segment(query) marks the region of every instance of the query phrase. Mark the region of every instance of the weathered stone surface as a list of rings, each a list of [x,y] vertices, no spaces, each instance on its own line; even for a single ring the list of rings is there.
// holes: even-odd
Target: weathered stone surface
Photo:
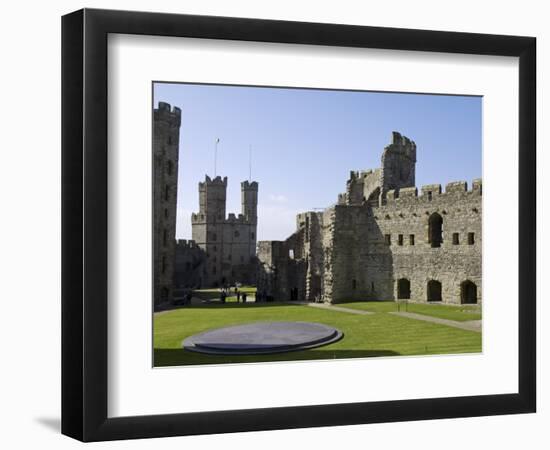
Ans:
[[[300,213],[297,218],[297,231],[285,241],[267,241],[258,243],[259,272],[258,277],[258,290],[281,300],[290,300],[292,293],[298,291],[298,300],[334,302],[351,300],[394,300],[408,297],[412,301],[426,302],[430,299],[446,303],[481,302],[482,280],[481,252],[482,246],[482,180],[474,180],[471,191],[463,181],[448,183],[443,193],[440,183],[423,186],[419,197],[415,182],[416,143],[394,131],[391,144],[384,149],[381,168],[362,172],[352,171],[344,194],[339,194],[337,204],[321,212]],[[435,288],[440,283],[440,294]]]
[[[153,114],[153,228],[153,253],[154,263],[153,292],[155,305],[171,300],[173,296],[173,277],[174,273],[176,214],[178,167],[179,147],[179,137],[181,121],[181,110],[166,103],[160,101]]]

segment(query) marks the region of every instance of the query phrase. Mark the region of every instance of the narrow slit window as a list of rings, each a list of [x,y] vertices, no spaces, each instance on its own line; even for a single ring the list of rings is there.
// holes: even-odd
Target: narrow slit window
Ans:
[[[390,234],[386,234],[385,237],[385,241],[386,245],[391,245],[391,236]]]
[[[414,246],[415,244],[415,236],[414,234],[410,234],[409,237],[409,245]]]
[[[473,232],[469,232],[468,235],[468,245],[474,245],[475,241],[475,236]]]
[[[459,245],[459,233],[453,233],[452,236],[452,244],[455,245]]]
[[[404,235],[400,234],[398,236],[398,245],[401,246],[403,245],[403,236]]]

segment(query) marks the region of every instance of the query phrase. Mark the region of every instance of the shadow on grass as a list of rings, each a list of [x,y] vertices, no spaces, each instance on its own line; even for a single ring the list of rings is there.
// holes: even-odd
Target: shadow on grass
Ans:
[[[293,361],[316,360],[325,360],[376,357],[399,356],[400,353],[389,350],[310,350],[293,352],[277,353],[265,355],[231,355],[227,356],[202,354],[194,352],[190,352],[183,349],[154,349],[154,367],[217,364],[240,363]]]

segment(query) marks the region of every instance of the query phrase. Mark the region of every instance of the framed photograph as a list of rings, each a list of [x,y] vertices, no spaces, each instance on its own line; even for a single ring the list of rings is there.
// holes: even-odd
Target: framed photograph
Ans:
[[[535,296],[536,38],[310,23],[85,9],[62,17],[62,205],[62,433],[83,441],[92,441],[535,412],[536,400]]]

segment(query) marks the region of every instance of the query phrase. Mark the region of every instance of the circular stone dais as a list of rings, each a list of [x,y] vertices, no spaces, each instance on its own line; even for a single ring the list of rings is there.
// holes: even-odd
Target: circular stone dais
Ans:
[[[186,350],[202,353],[220,355],[244,355],[276,353],[303,350],[329,344],[337,341],[343,337],[343,333],[337,329],[322,324],[309,322],[258,322],[215,329],[191,336],[183,341],[182,346]]]

